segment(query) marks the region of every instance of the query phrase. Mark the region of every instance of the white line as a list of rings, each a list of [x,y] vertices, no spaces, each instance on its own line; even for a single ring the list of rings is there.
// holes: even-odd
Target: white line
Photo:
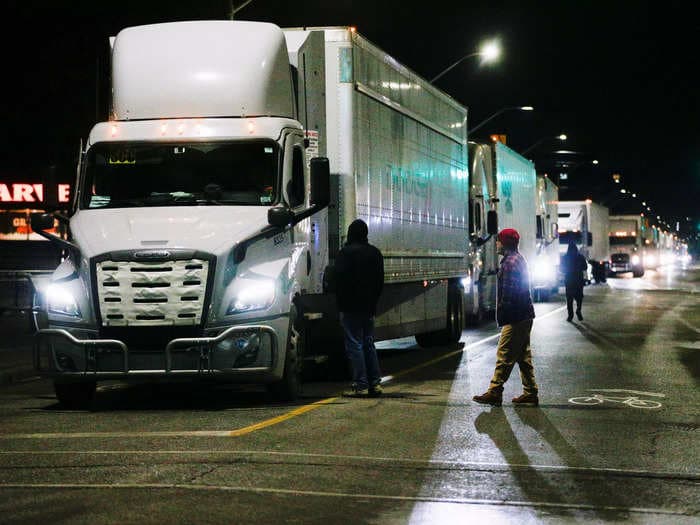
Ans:
[[[386,462],[400,464],[413,464],[419,466],[433,466],[437,468],[477,469],[528,470],[559,472],[595,473],[634,477],[679,478],[700,481],[700,472],[634,470],[628,469],[597,467],[581,467],[562,465],[547,465],[488,462],[475,462],[434,459],[427,460],[407,458],[314,453],[274,451],[238,450],[194,450],[190,449],[180,450],[99,450],[52,450],[0,451],[0,456],[21,455],[60,455],[67,454],[96,455],[176,455],[188,456],[199,455],[270,456],[338,460],[347,460],[365,462]]]
[[[632,390],[622,389],[607,389],[593,388],[588,391],[606,392],[621,393],[629,393],[638,395],[642,395],[666,398],[665,394]]]
[[[447,498],[424,496],[409,496],[374,494],[358,494],[338,492],[312,491],[259,487],[253,487],[218,485],[166,484],[131,483],[127,484],[76,484],[36,483],[32,484],[10,483],[0,484],[0,489],[70,489],[105,490],[146,489],[216,491],[273,494],[281,494],[293,496],[381,500],[440,503],[449,504],[505,506],[539,508],[579,509],[596,511],[600,510],[633,513],[668,515],[694,515],[693,510],[681,511],[654,508],[611,506],[602,506],[572,503],[515,501],[463,498]]]

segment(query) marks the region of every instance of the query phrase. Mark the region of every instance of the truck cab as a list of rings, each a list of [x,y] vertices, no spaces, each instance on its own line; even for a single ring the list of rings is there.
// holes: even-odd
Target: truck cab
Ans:
[[[327,204],[328,162],[321,159],[307,163],[304,129],[297,119],[293,79],[282,31],[272,24],[214,21],[160,24],[124,29],[112,41],[113,119],[94,125],[81,158],[70,221],[70,241],[62,241],[43,231],[66,255],[37,300],[35,366],[54,381],[58,399],[68,406],[89,402],[98,380],[154,377],[223,376],[267,384],[281,399],[294,399],[299,392],[299,348],[295,301],[302,292],[321,287],[320,273],[312,265],[312,216]],[[38,232],[50,222],[40,215],[32,221]],[[220,46],[207,45],[213,38]]]

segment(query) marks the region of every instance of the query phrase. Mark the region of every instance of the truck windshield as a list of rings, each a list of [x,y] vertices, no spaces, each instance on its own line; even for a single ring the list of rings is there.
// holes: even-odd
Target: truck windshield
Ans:
[[[82,208],[107,208],[210,205],[248,205],[271,206],[276,200],[279,147],[274,141],[248,141],[234,142],[194,143],[99,143],[90,148],[87,156],[81,203]]]
[[[611,246],[632,245],[636,244],[636,236],[615,236],[611,235],[609,238]]]

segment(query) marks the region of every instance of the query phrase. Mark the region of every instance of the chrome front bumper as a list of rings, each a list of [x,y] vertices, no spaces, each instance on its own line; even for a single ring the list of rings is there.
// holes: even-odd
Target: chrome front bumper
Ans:
[[[137,376],[180,376],[225,375],[238,376],[263,375],[271,373],[276,362],[279,346],[276,332],[270,326],[256,325],[230,327],[211,337],[177,338],[168,342],[163,351],[130,351],[125,343],[116,339],[101,339],[79,338],[64,329],[42,329],[35,334],[34,351],[34,367],[41,375],[53,377],[60,376],[107,379]],[[239,366],[243,363],[251,366]]]

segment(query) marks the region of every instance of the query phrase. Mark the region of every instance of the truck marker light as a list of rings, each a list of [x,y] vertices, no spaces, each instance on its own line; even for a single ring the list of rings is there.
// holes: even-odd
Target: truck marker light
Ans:
[[[166,134],[167,130],[167,125],[168,124],[164,123],[162,125],[161,123],[160,130],[162,136],[164,136]]]
[[[248,130],[249,134],[253,134],[255,131],[255,126],[254,122],[250,121],[248,123]]]
[[[116,125],[112,125],[111,128],[111,136],[114,137],[117,135],[118,129]]]
[[[184,132],[184,124],[180,124],[177,129],[179,135],[182,135]]]

